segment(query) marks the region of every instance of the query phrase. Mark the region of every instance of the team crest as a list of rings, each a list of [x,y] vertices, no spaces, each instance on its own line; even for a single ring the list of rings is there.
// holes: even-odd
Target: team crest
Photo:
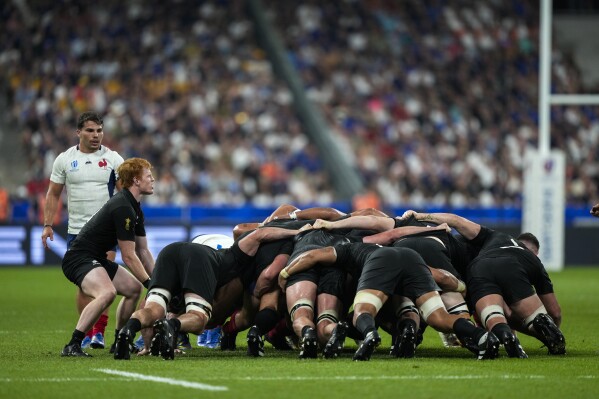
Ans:
[[[130,218],[126,218],[125,221],[125,230],[127,230],[127,232],[130,228],[130,224],[131,220]]]
[[[108,163],[107,162],[105,158],[102,159],[102,160],[98,162],[99,167],[105,169],[106,171]]]
[[[70,163],[71,169],[71,171],[77,171],[78,169],[78,160],[74,160]]]

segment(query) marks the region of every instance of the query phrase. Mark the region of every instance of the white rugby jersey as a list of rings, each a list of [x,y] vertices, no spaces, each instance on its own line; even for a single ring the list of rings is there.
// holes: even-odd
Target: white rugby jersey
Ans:
[[[117,178],[116,169],[125,160],[117,153],[102,145],[98,151],[89,154],[79,151],[78,146],[73,146],[59,155],[54,162],[50,178],[52,182],[65,185],[67,190],[68,222],[68,234],[78,234],[83,225],[103,206],[114,193]]]

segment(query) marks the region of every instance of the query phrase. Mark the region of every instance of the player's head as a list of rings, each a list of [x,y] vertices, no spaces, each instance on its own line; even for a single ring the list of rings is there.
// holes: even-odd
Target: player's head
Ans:
[[[526,232],[521,234],[520,234],[517,239],[517,240],[521,242],[532,252],[536,255],[538,256],[540,247],[540,244],[538,240],[532,233]]]
[[[102,126],[103,124],[103,120],[101,116],[97,113],[89,111],[81,113],[78,117],[77,122],[77,129],[80,130],[85,126],[86,122],[90,121],[98,125]]]
[[[202,234],[195,237],[191,242],[196,244],[200,244],[212,247],[212,248],[217,249],[228,248],[232,246],[234,242],[233,238],[230,237],[223,234]]]
[[[120,165],[117,170],[118,176],[122,183],[122,187],[128,189],[132,186],[138,181],[142,179],[145,171],[149,171],[153,168],[149,161],[141,158],[129,158]]]

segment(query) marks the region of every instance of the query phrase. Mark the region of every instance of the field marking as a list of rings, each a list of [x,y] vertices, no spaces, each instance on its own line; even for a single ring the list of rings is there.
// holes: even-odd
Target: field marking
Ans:
[[[462,376],[452,375],[442,375],[432,376],[428,375],[388,376],[383,375],[381,376],[330,376],[326,377],[306,376],[257,377],[230,377],[229,380],[244,381],[328,381],[336,380],[341,381],[395,380],[464,380],[487,379],[522,379],[541,380],[549,377],[541,375],[466,375]],[[222,389],[211,389],[214,390],[227,390],[227,387],[218,387],[197,383],[151,376],[146,376],[139,374],[107,369],[97,369],[95,370],[122,377],[117,381],[133,381],[141,379],[157,382],[163,382],[175,385],[194,384],[191,388],[203,389],[205,388],[197,388],[195,385],[205,386]],[[83,377],[79,378],[61,377],[50,378],[36,377],[30,377],[28,378],[0,378],[0,383],[21,382],[52,382],[56,383],[69,382],[106,382],[115,381],[115,378]],[[575,377],[578,379],[597,379],[599,376],[595,375],[581,375]],[[212,380],[223,379],[218,377],[205,377],[205,379]]]
[[[217,386],[182,380],[161,377],[128,372],[110,369],[94,369],[94,371],[98,371],[103,373],[131,378],[132,379],[162,383],[196,389],[212,391],[227,391],[229,387],[223,386]]]

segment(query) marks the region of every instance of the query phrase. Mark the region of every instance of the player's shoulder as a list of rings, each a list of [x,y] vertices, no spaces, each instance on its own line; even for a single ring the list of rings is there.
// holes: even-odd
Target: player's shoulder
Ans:
[[[124,160],[122,156],[116,151],[111,149],[108,147],[104,145],[100,148],[98,155],[108,158],[114,163],[119,164],[123,162]]]

